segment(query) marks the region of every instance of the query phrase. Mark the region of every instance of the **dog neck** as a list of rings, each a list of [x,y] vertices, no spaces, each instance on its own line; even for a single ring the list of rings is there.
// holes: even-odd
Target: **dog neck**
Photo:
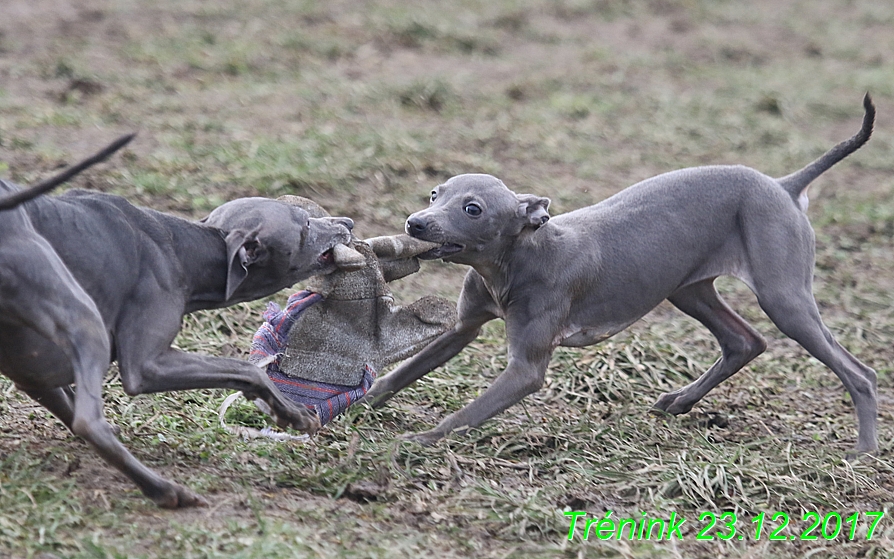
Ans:
[[[228,263],[226,243],[220,230],[192,222],[186,227],[179,227],[172,230],[175,241],[174,246],[190,247],[188,252],[176,255],[180,261],[183,276],[190,279],[184,283],[191,286],[191,290],[187,295],[185,314],[198,310],[220,308],[231,304],[225,298]]]
[[[538,242],[533,244],[532,236],[539,232],[532,230],[524,230],[519,235],[503,239],[499,247],[489,246],[487,253],[479,253],[465,263],[474,269],[484,280],[488,290],[493,298],[504,309],[512,298],[512,294],[516,283],[512,278],[527,277],[530,273],[519,271],[531,267],[536,268],[545,265],[540,259],[533,255],[538,253],[538,245],[545,244],[544,234],[540,234]]]

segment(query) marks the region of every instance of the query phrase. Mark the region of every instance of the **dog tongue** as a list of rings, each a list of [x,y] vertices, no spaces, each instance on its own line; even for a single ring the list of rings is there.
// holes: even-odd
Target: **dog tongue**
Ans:
[[[366,264],[366,259],[357,251],[343,244],[337,244],[332,249],[334,262],[339,269],[343,271],[356,271],[363,268]]]

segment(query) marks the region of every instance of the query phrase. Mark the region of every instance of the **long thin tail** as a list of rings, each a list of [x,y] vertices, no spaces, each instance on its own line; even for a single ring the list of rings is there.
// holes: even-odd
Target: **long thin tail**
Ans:
[[[865,112],[861,129],[852,137],[838,144],[823,155],[802,169],[784,177],[777,179],[780,185],[797,201],[807,186],[821,174],[846,157],[861,147],[869,140],[872,133],[875,116],[875,107],[868,92],[863,99],[863,104]]]
[[[66,169],[57,175],[44,180],[29,188],[4,197],[0,199],[0,210],[9,209],[49,191],[67,181],[79,173],[93,165],[103,161],[131,141],[136,134],[132,133],[121,137],[96,154]]]

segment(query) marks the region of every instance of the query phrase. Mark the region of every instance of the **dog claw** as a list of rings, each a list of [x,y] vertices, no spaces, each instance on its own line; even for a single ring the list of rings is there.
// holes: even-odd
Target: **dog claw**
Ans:
[[[321,427],[321,425],[318,417],[314,416],[313,418],[309,417],[305,419],[295,420],[282,419],[276,418],[276,424],[283,429],[292,429],[310,435],[315,434]]]
[[[854,448],[849,450],[845,454],[845,459],[848,461],[855,461],[865,456],[873,456],[877,452],[877,448],[864,449],[858,448]]]
[[[301,431],[309,435],[313,435],[315,433],[321,428],[321,424],[319,418],[313,411],[313,416],[305,421],[297,422],[293,422],[291,426],[293,429]]]

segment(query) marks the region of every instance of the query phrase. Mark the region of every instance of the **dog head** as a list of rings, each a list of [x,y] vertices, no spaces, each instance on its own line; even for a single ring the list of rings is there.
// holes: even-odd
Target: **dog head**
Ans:
[[[249,300],[271,294],[314,275],[323,275],[336,270],[333,248],[351,242],[352,219],[337,217],[313,218],[302,208],[266,198],[242,198],[224,204],[213,211],[201,222],[219,230],[226,241],[228,267],[226,283],[226,301],[231,302]]]
[[[426,241],[437,243],[442,246],[419,256],[424,259],[440,259],[474,266],[481,258],[489,259],[495,254],[500,254],[506,244],[526,231],[536,230],[548,221],[550,199],[526,194],[517,194],[508,189],[502,181],[490,175],[480,174],[467,174],[454,177],[432,190],[430,208],[411,214],[406,223],[406,231],[410,236]]]

